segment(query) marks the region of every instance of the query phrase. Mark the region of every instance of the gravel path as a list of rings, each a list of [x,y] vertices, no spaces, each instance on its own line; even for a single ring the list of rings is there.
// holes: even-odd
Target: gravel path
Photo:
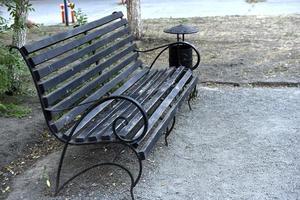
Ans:
[[[145,163],[143,178],[134,191],[138,199],[165,200],[199,199],[300,199],[300,90],[296,88],[281,88],[277,89],[265,88],[199,87],[199,98],[192,105],[194,111],[189,111],[186,105],[181,109],[177,123],[170,139],[170,147],[165,147],[162,141],[158,143],[157,147]],[[90,172],[85,177],[80,178],[64,190],[64,194],[55,199],[128,199],[128,177],[118,172],[99,168]],[[56,152],[39,161],[30,169],[15,179],[13,186],[13,190],[7,199],[54,199],[48,196],[49,192],[46,186],[45,176],[53,176],[59,153]],[[102,151],[113,150],[108,155],[112,156],[115,149],[91,147],[88,151],[82,148],[72,149],[66,163],[66,171],[75,169],[83,163],[88,163],[96,161],[95,152],[101,157]],[[76,154],[80,151],[86,152],[80,159]],[[127,158],[126,152],[121,160]],[[87,154],[94,154],[90,158]],[[98,174],[104,174],[104,178]]]

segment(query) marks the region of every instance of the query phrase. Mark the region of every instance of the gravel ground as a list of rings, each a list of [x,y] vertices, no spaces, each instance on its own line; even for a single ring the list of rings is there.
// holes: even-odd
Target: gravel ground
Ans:
[[[173,200],[192,199],[300,199],[300,193],[300,125],[300,92],[298,88],[283,88],[277,89],[265,88],[199,87],[199,96],[193,104],[193,111],[188,111],[186,104],[180,111],[178,121],[172,134],[169,147],[164,146],[163,141],[159,142],[156,149],[144,163],[145,168],[141,181],[135,189],[137,199]],[[15,179],[12,192],[7,199],[13,200],[18,199],[125,199],[129,197],[127,189],[129,184],[127,176],[118,172],[99,168],[90,172],[85,176],[76,180],[56,198],[50,197],[46,184],[45,177],[54,175],[59,153],[56,152],[39,161],[30,169]],[[71,150],[66,163],[65,176],[69,175],[71,170],[75,170],[84,163],[94,163],[98,158],[102,160],[101,154],[106,151],[110,157],[114,157],[114,152],[121,148],[99,147],[94,146],[87,149],[80,147]],[[128,160],[131,166],[133,162],[125,152],[120,160]],[[76,152],[84,152],[80,159]],[[98,174],[104,174],[104,178]],[[94,156],[99,153],[99,157]]]

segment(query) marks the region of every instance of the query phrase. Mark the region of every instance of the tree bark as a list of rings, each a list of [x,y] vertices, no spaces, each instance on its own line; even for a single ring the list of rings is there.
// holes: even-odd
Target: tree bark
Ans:
[[[12,45],[19,47],[20,47],[24,46],[26,42],[27,30],[26,23],[28,16],[28,10],[26,6],[28,5],[28,0],[17,0],[21,2],[20,3],[16,3],[16,15],[14,19],[13,32],[12,41]]]
[[[140,0],[127,0],[127,20],[128,18],[130,28],[133,34],[136,39],[141,39],[142,35],[142,28],[141,11]]]
[[[14,22],[12,26],[13,30],[12,41],[12,45],[15,46],[19,47],[19,48],[25,45],[26,41],[27,33],[27,29],[26,24],[28,16],[28,12],[29,0],[13,0],[15,1],[11,2],[15,4],[15,8],[14,12],[15,12],[14,18]],[[18,72],[19,69],[16,69],[14,65],[10,65],[7,70],[11,77],[10,76],[11,83],[11,87],[7,93],[8,94],[12,95],[17,91],[19,90],[20,86],[20,76]]]

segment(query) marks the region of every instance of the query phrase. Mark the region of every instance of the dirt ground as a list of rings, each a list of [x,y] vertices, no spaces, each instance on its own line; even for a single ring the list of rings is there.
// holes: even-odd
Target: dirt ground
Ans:
[[[299,83],[300,77],[300,34],[299,30],[300,24],[300,15],[293,15],[291,16],[270,17],[252,16],[208,17],[201,18],[177,19],[172,20],[166,19],[152,20],[145,24],[145,42],[140,46],[155,46],[162,43],[175,40],[175,36],[163,33],[164,28],[173,26],[182,23],[190,24],[195,26],[199,29],[199,33],[192,35],[187,35],[186,39],[192,42],[200,49],[202,58],[201,62],[201,66],[197,71],[198,76],[202,82],[219,82],[252,83],[263,82],[271,84],[275,83]],[[149,64],[151,58],[151,54],[148,61]]]
[[[191,24],[198,27],[200,31],[196,34],[186,36],[187,40],[192,42],[200,49],[201,55],[201,66],[194,72],[200,79],[200,85],[213,85],[218,86],[222,85],[250,87],[300,87],[300,15],[290,15],[288,16],[269,17],[247,16],[215,17],[194,18],[186,19],[166,19],[146,20],[144,24],[144,39],[138,43],[139,48],[143,49],[169,42],[175,41],[175,36],[163,33],[163,29],[181,23]],[[55,151],[60,145],[47,135],[46,129],[43,118],[39,109],[38,101],[36,97],[26,97],[25,103],[29,105],[33,110],[32,114],[28,117],[23,119],[14,119],[0,118],[0,134],[3,138],[0,142],[0,167],[2,168],[0,175],[2,192],[0,198],[5,198],[10,192],[15,190],[16,183],[12,184],[12,180],[16,180],[29,172],[34,173],[34,166],[45,166],[37,163],[43,162],[42,159],[45,155]],[[54,26],[52,27],[43,27],[31,30],[28,40],[32,40],[49,35],[65,28]],[[141,56],[142,60],[146,63],[150,63],[155,54],[146,54]],[[159,61],[156,67],[167,66],[167,53]],[[8,43],[7,36],[1,36],[2,40]],[[49,155],[52,156],[57,160],[57,154],[56,153]],[[43,188],[39,188],[40,192],[45,192]],[[52,163],[51,159],[44,162]],[[285,96],[289,93],[283,93]]]

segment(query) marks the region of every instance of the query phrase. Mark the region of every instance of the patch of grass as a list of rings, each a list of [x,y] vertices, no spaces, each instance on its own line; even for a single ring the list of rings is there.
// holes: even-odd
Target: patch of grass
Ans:
[[[27,116],[31,113],[31,109],[30,108],[26,106],[18,105],[12,103],[4,104],[0,103],[0,116],[3,117],[9,117],[22,118]]]

